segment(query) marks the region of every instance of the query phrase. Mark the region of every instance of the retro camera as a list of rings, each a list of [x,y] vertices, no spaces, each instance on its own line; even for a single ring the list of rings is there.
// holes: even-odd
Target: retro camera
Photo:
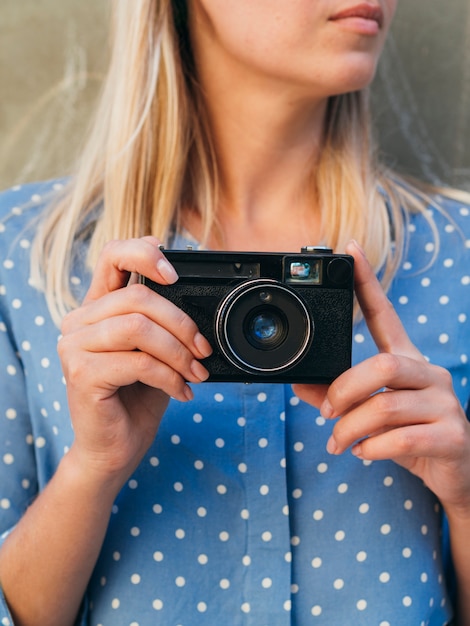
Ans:
[[[352,314],[353,308],[353,257],[335,254],[328,248],[305,247],[298,253],[217,252],[186,250],[163,250],[180,277],[175,284],[162,286],[142,276],[141,281],[185,311],[196,323],[213,348],[213,354],[203,361],[210,374],[208,381],[243,382],[329,383],[351,365]]]

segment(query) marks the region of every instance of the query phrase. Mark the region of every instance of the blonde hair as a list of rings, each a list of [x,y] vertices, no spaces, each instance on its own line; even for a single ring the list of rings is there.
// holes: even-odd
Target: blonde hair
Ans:
[[[217,223],[216,212],[218,191],[217,167],[203,103],[193,71],[185,26],[184,2],[165,0],[113,0],[111,61],[96,116],[74,175],[60,198],[54,202],[40,223],[33,245],[31,266],[34,283],[44,290],[52,316],[58,325],[65,313],[77,305],[70,289],[71,256],[75,240],[92,232],[87,261],[91,269],[106,241],[153,234],[166,243],[172,230],[180,225],[182,208],[190,206],[199,212],[203,226],[203,243]],[[373,145],[369,133],[368,97],[366,91],[331,97],[325,127],[324,146],[314,174],[317,196],[322,215],[324,242],[341,252],[352,234],[364,248],[374,268],[384,267],[383,282],[387,287],[399,264],[404,244],[405,220],[404,206],[425,212],[425,202],[404,184],[377,168]]]

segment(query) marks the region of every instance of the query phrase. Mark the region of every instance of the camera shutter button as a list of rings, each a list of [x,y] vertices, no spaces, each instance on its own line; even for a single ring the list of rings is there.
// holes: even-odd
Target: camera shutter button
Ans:
[[[331,260],[327,268],[327,275],[329,280],[336,285],[340,285],[344,284],[349,283],[352,275],[352,265],[347,259],[343,258],[337,258]]]

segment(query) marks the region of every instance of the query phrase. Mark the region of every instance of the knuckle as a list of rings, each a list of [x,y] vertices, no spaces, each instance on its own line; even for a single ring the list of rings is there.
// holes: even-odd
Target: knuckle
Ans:
[[[396,376],[400,369],[400,361],[399,357],[391,353],[384,352],[377,355],[376,358],[376,366],[378,370],[381,374],[384,379],[388,380],[392,379]]]
[[[145,336],[149,331],[150,321],[145,315],[138,312],[135,312],[126,314],[121,321],[121,332],[128,337],[138,337]]]

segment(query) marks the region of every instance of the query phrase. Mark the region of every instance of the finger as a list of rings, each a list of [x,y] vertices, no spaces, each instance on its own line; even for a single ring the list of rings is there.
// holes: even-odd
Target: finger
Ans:
[[[84,303],[99,299],[106,294],[126,286],[132,273],[141,274],[147,276],[156,282],[163,284],[172,284],[177,280],[178,276],[172,265],[168,262],[159,246],[159,241],[152,237],[146,237],[139,239],[132,239],[121,241],[117,240],[109,242],[104,248],[98,260],[89,290],[85,299]]]
[[[82,353],[79,360],[69,361],[64,369],[69,390],[96,389],[101,396],[100,400],[105,400],[113,396],[119,388],[125,388],[139,382],[152,388],[157,389],[178,400],[184,402],[193,399],[193,392],[182,376],[166,364],[156,359],[144,352],[127,352],[102,353],[98,355]],[[96,391],[92,396],[96,400]]]
[[[426,360],[410,340],[398,316],[366,258],[364,253],[356,241],[352,241],[345,250],[355,258],[355,292],[361,309],[370,332],[380,352],[386,352],[406,355],[421,360]]]
[[[327,394],[329,386],[327,385],[298,384],[297,384],[293,384],[292,387],[294,394],[303,401],[316,407],[319,408],[322,404]]]
[[[448,430],[441,424],[432,424],[414,424],[403,428],[395,429],[364,439],[356,444],[352,449],[352,453],[359,458],[370,460],[382,460],[391,459],[412,471],[416,459],[431,458],[437,458],[446,459],[453,455],[449,443]]]
[[[339,376],[330,386],[326,397],[320,408],[322,415],[327,418],[334,418],[342,415],[353,407],[367,400],[371,395],[384,388],[418,390],[423,389],[438,381],[438,374],[436,369],[425,361],[417,361],[411,358],[387,353],[380,353],[356,365]]]
[[[133,313],[111,318],[80,329],[63,337],[61,341],[61,353],[70,355],[82,353],[116,353],[131,352],[137,350],[149,354],[157,361],[167,365],[176,371],[187,380],[194,382],[200,382],[207,379],[209,374],[204,366],[196,359],[188,348],[172,334],[162,327],[155,324],[145,316],[137,313]]]
[[[332,435],[327,447],[328,451],[332,454],[340,454],[359,440],[377,435],[395,429],[405,428],[411,425],[424,424],[435,422],[436,408],[440,399],[427,393],[412,391],[386,391],[372,396],[364,403],[353,408],[340,418],[335,425]]]
[[[115,291],[70,313],[64,320],[61,331],[64,335],[85,326],[90,326],[99,322],[113,317],[131,314],[139,314],[151,321],[155,324],[164,328],[190,349],[196,358],[205,358],[211,354],[212,349],[208,341],[200,334],[196,324],[187,314],[170,301],[143,285],[135,284],[123,290]]]

